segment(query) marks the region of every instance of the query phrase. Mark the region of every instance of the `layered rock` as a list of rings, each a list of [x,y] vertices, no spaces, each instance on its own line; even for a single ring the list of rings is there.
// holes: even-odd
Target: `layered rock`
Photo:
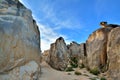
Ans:
[[[51,44],[50,51],[49,52],[50,58],[49,62],[48,62],[50,66],[56,69],[60,70],[64,70],[65,69],[67,65],[68,53],[66,44],[63,38],[61,37],[57,39],[55,43]]]
[[[112,79],[110,80],[120,80],[120,27],[112,29],[108,37],[107,51],[108,55],[107,53],[108,57],[109,67],[107,72],[108,76]]]
[[[97,30],[91,34],[86,42],[86,46],[87,58],[87,64],[89,69],[93,69],[96,68],[103,71],[105,70],[107,61],[107,47],[108,35],[112,28],[110,27],[106,28],[101,28]]]
[[[1,0],[0,5],[0,40],[0,74],[3,74],[2,78],[1,78],[1,75],[0,78],[1,79],[5,80],[4,79],[4,75],[6,77],[8,77],[9,80],[16,80],[15,78],[20,77],[23,78],[19,80],[31,80],[21,77],[21,76],[25,75],[21,73],[21,71],[25,73],[25,74],[28,72],[25,72],[27,67],[23,67],[26,66],[28,64],[33,64],[37,65],[35,66],[37,70],[34,70],[34,67],[29,69],[33,72],[36,73],[35,71],[39,71],[40,69],[39,60],[40,62],[40,34],[37,26],[35,21],[32,16],[31,11],[26,8],[17,0]],[[6,75],[13,75],[11,76],[17,75],[17,77],[16,76],[13,78]],[[15,73],[18,69],[18,74],[15,74]],[[30,75],[32,75],[31,71],[30,74],[28,71],[30,77]],[[38,75],[41,73],[37,74]],[[5,79],[6,80],[8,79]]]

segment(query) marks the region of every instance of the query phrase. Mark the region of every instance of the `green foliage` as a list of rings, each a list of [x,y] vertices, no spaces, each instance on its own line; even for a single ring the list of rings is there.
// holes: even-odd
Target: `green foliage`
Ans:
[[[67,67],[65,70],[66,72],[73,71],[74,71],[72,67]]]
[[[102,76],[100,80],[107,80],[107,79],[103,77]]]
[[[76,70],[74,74],[77,75],[81,75],[81,72],[77,71]]]
[[[98,75],[100,73],[98,68],[93,68],[95,69],[90,70],[90,74],[91,73],[95,75]]]
[[[80,69],[85,68],[84,64],[81,64],[79,67]]]
[[[74,68],[77,68],[78,66],[78,59],[75,57],[70,57],[71,63],[70,61],[70,65]]]
[[[83,75],[88,77],[90,75],[86,74],[83,74]]]
[[[95,78],[89,78],[92,80],[98,80]]]

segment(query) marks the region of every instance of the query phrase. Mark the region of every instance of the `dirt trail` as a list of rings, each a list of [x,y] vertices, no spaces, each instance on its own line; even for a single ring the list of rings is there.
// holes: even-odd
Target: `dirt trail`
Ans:
[[[40,80],[92,80],[89,78],[97,77],[91,74],[85,69],[81,69],[80,72],[83,74],[81,75],[75,75],[73,70],[73,72],[64,72],[55,70],[49,66],[46,62],[42,62],[41,64],[42,72]],[[98,78],[97,80],[99,80]]]

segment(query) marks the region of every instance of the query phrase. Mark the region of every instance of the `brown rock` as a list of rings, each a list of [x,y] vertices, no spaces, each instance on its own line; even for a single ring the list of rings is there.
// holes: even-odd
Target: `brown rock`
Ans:
[[[108,40],[107,49],[108,55],[107,53],[108,57],[109,67],[108,72],[108,76],[113,80],[120,80],[120,27],[112,29],[109,35]]]
[[[107,59],[107,46],[108,34],[111,30],[113,28],[109,27],[107,28],[101,28],[91,34],[86,42],[86,46],[87,58],[87,64],[89,69],[92,69],[97,68],[101,70],[105,68],[106,67]]]

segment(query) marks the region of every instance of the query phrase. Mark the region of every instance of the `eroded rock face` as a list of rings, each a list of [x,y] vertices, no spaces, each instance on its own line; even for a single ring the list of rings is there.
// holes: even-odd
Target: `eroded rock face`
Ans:
[[[40,55],[40,34],[37,26],[35,20],[33,20],[33,18],[31,14],[31,11],[27,9],[17,0],[1,0],[0,3],[0,74],[6,73],[5,74],[5,75],[12,74],[9,72],[14,72],[22,66],[23,66],[31,61],[35,61],[39,67]],[[23,79],[26,80],[30,80],[28,79]]]
[[[108,57],[109,67],[108,71],[108,75],[111,79],[112,80],[120,80],[120,27],[112,29],[109,35],[108,40],[107,49],[108,55],[107,53]]]
[[[50,61],[50,52],[49,54],[50,50],[45,50],[42,55],[42,61],[46,61],[48,64]]]
[[[61,37],[57,39],[55,43],[51,44],[49,55],[50,55],[50,61],[48,62],[50,65],[52,67],[59,70],[64,70],[66,68],[67,64],[68,55],[67,48],[66,44],[63,38]]]
[[[0,79],[3,80],[39,80],[40,74],[39,76],[40,72],[40,68],[38,64],[34,61],[31,61],[26,64],[22,66],[17,67],[10,71],[9,70],[9,74],[0,75]]]
[[[79,43],[73,42],[72,43],[71,42],[69,46],[68,44],[68,48],[70,56],[79,57],[80,55],[80,47],[79,46],[81,45],[77,44]]]
[[[77,58],[78,62],[79,60],[81,64],[82,63],[84,62],[85,63],[86,50],[85,49],[85,43],[77,44],[79,43],[73,42],[71,43],[69,43],[71,44],[67,46],[68,48],[68,52],[70,57],[74,57]]]
[[[107,61],[107,46],[108,34],[111,30],[113,28],[108,27],[110,28],[101,28],[91,34],[86,42],[86,46],[87,58],[87,64],[90,69],[94,69],[95,68],[102,70],[104,68],[105,69]]]

